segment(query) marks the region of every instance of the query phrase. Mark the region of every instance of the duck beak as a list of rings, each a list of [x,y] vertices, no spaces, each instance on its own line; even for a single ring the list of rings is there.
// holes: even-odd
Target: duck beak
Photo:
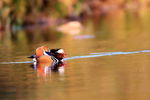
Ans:
[[[36,57],[35,53],[34,55],[32,55],[26,58],[32,58],[30,59],[36,58]]]
[[[66,53],[63,54],[64,58],[68,55]]]
[[[63,59],[65,55],[63,54],[58,54],[57,57],[59,59]]]

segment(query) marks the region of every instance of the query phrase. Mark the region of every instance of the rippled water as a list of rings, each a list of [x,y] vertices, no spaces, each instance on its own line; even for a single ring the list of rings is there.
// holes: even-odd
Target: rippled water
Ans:
[[[39,31],[35,31],[32,32],[28,31],[24,32],[22,31],[18,31],[15,36],[9,36],[9,33],[4,33],[7,34],[1,41],[0,48],[0,96],[1,100],[68,100],[124,100],[148,100],[150,99],[149,95],[150,91],[149,87],[150,81],[150,72],[149,68],[150,62],[150,32],[149,17],[137,16],[133,15],[129,13],[117,12],[117,16],[111,14],[102,18],[95,23],[95,21],[89,20],[84,23],[84,29],[81,34],[75,35],[68,35],[51,30],[40,31],[45,33],[42,38]],[[52,48],[64,48],[67,55],[64,61],[64,65],[62,65],[56,69],[49,69],[48,64],[42,65],[34,65],[31,60],[26,57],[34,53],[35,48],[42,45],[46,45]],[[59,34],[59,36],[51,35],[49,34],[55,34]],[[117,19],[118,23],[115,23]]]

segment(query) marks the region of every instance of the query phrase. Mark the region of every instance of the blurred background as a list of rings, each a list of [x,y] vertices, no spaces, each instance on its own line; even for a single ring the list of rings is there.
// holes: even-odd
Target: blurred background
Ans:
[[[101,23],[105,22],[103,21],[112,21],[107,25],[115,24],[116,28],[121,26],[120,24],[126,25],[128,28],[128,23],[132,23],[132,21],[136,21],[136,26],[141,25],[140,21],[141,23],[148,18],[149,9],[150,5],[150,1],[148,0],[93,0],[40,0],[7,0],[1,0],[0,3],[0,41],[4,41],[6,37],[7,39],[12,39],[16,41],[21,38],[24,40],[30,41],[33,40],[34,36],[38,34],[42,34],[46,35],[44,39],[43,35],[43,40],[51,40],[55,38],[55,35],[61,36],[59,32],[67,34],[76,34],[83,33],[83,30],[81,33],[81,27],[84,26],[84,30],[86,31],[87,24],[92,23],[94,28],[93,31],[98,31],[98,27],[99,29],[106,26],[105,25],[105,24],[100,27]],[[75,23],[69,24],[69,22],[73,22],[71,21],[75,21]],[[70,27],[74,29],[74,31],[71,31]],[[22,34],[26,36],[18,37]],[[44,32],[39,32],[39,30],[41,30]],[[38,40],[36,37],[35,41]],[[35,32],[38,30],[38,33]],[[108,30],[106,31],[110,31],[112,30]],[[98,32],[94,32],[92,33],[96,33]],[[54,32],[51,31],[56,31]],[[118,34],[119,35],[122,33]]]
[[[0,98],[3,100],[48,100],[52,99],[67,100],[101,100],[150,100],[149,92],[150,93],[149,85],[150,83],[149,76],[150,78],[149,64],[150,54],[145,52],[139,52],[135,54],[128,54],[122,55],[119,51],[128,52],[146,50],[150,50],[150,0],[0,0],[0,74]],[[34,53],[36,48],[43,45],[45,45],[51,48],[63,48],[68,56],[65,57],[71,57],[78,56],[79,59],[75,59],[64,61],[66,62],[63,75],[59,73],[50,71],[48,75],[42,71],[45,67],[39,65],[37,69],[33,69],[31,63],[27,63],[24,61],[32,61],[26,57]],[[102,54],[102,57],[87,58],[81,59],[79,56],[87,55],[91,57],[91,55],[95,55],[97,54]],[[103,52],[108,53],[119,53],[120,55],[103,56]],[[17,62],[12,64],[8,62]],[[5,65],[1,63],[5,61]]]
[[[122,41],[129,39],[130,35],[134,43],[138,39],[135,39],[136,36],[143,37],[140,41],[146,43],[148,39],[145,39],[145,37],[148,38],[149,34],[145,34],[150,32],[149,25],[149,18],[150,14],[149,13],[150,1],[148,0],[89,0],[1,0],[0,3],[0,48],[7,48],[8,52],[12,51],[13,48],[18,48],[22,49],[23,48],[30,51],[39,46],[43,45],[47,45],[53,48],[57,48],[66,46],[70,46],[66,43],[73,43],[77,40],[85,40],[91,38],[99,41],[100,42],[108,40],[112,42],[116,39],[118,44]],[[137,46],[136,49],[140,47],[137,45],[133,44],[133,47]],[[88,44],[81,42],[83,43],[83,47]],[[69,50],[70,47],[65,48]],[[92,42],[91,45],[95,45]],[[75,46],[77,44],[71,44]],[[120,47],[123,48],[124,46]],[[88,49],[83,49],[86,50]],[[82,51],[85,52],[87,51]]]

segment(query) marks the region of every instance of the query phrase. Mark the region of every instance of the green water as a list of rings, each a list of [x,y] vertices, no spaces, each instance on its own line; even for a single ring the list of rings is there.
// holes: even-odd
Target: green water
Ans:
[[[150,92],[149,86],[150,82],[150,67],[149,69],[150,61],[150,55],[149,51],[130,54],[122,54],[105,56],[80,58],[82,56],[92,55],[89,53],[99,53],[106,52],[104,53],[115,52],[131,52],[145,50],[150,50],[150,23],[149,25],[150,18],[148,13],[144,14],[138,14],[122,12],[116,12],[104,16],[99,19],[95,20],[88,20],[84,21],[83,25],[83,29],[80,34],[76,35],[72,35],[60,33],[53,29],[45,28],[47,29],[37,29],[30,31],[25,31],[19,30],[15,32],[1,32],[0,49],[0,62],[5,62],[5,64],[0,64],[0,96],[1,100],[149,100],[150,98],[149,94]],[[46,45],[51,48],[62,48],[65,50],[67,58],[78,56],[76,59],[69,59],[65,61],[64,69],[63,73],[51,71],[47,73],[40,71],[40,69],[32,69],[32,63],[7,63],[10,62],[19,62],[32,61],[26,57],[34,53],[36,48],[42,45]]]

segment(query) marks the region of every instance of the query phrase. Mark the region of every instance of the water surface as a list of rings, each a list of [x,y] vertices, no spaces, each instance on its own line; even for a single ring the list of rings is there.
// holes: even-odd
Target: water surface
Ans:
[[[25,31],[19,30],[12,35],[12,32],[4,32],[5,35],[1,38],[0,43],[0,98],[3,100],[71,100],[128,100],[148,100],[150,99],[149,95],[150,91],[149,87],[150,81],[150,72],[149,68],[150,62],[150,30],[149,17],[148,13],[138,14],[131,13],[129,12],[117,11],[104,16],[99,19],[95,20],[88,20],[84,22],[84,30],[80,34],[74,35],[64,34],[51,29],[29,31]],[[32,61],[26,57],[34,53],[35,48],[42,45],[46,45],[52,48],[64,48],[67,55],[65,59],[64,72],[60,73],[56,71],[49,71],[46,75],[42,69],[45,66],[38,67],[38,69],[34,69],[32,65]],[[147,15],[144,18],[143,15]]]

